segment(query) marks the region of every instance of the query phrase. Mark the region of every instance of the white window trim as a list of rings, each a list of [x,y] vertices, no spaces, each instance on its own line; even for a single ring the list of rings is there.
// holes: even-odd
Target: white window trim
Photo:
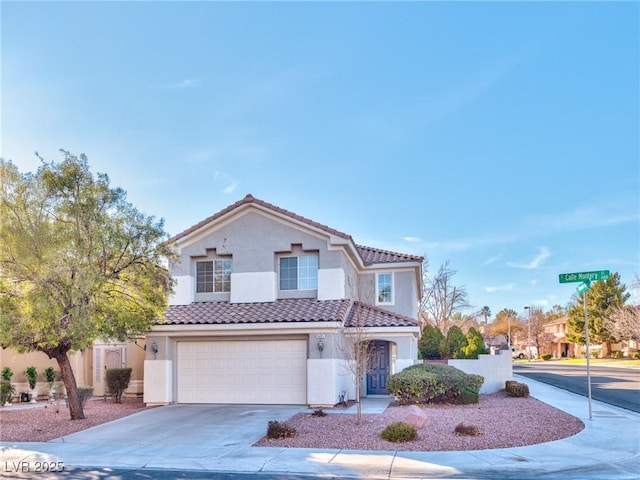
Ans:
[[[394,272],[377,272],[375,275],[375,289],[374,293],[375,299],[375,305],[395,305],[395,277]],[[378,298],[379,286],[379,279],[380,275],[391,275],[391,284],[390,301],[386,302],[380,302]]]
[[[288,255],[279,257],[278,262],[278,289],[283,292],[288,291],[288,292],[297,291],[312,291],[317,290],[319,271],[319,255],[315,254],[301,254],[297,255]],[[314,257],[317,259],[316,272],[316,288],[300,288],[300,257]],[[297,258],[297,263],[296,267],[297,271],[297,275],[296,282],[297,284],[295,289],[281,289],[281,279],[280,281],[281,274],[281,270],[280,261],[285,258]]]

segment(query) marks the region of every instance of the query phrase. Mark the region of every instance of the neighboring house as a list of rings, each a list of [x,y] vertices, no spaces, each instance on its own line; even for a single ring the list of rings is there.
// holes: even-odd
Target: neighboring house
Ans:
[[[576,357],[584,357],[585,353],[585,345],[580,345],[569,342],[566,337],[568,329],[568,316],[566,315],[544,325],[545,339],[545,343],[543,347],[543,353],[551,353],[555,358]],[[638,351],[638,342],[631,340],[623,340],[619,342],[611,345],[611,352],[619,352],[619,356],[629,357]],[[603,349],[603,344],[595,343],[591,339],[590,350],[590,355],[594,357],[598,357],[602,355]]]
[[[566,335],[568,328],[568,316],[566,315],[549,322],[544,325],[545,343],[542,348],[542,354],[552,354],[554,358],[559,358],[574,357],[576,353],[575,345],[567,340]]]
[[[134,342],[118,343],[99,341],[94,341],[92,347],[84,350],[69,352],[69,356],[78,386],[93,386],[95,395],[103,395],[107,389],[105,383],[104,372],[107,368],[126,367],[132,367],[132,378],[125,394],[132,395],[141,395],[143,384],[142,379],[144,356],[143,347],[139,346]],[[48,366],[59,372],[59,368],[57,362],[41,352],[17,353],[13,348],[0,349],[0,369],[6,366],[10,367],[14,373],[11,381],[16,387],[16,394],[29,393],[28,383],[23,371],[30,366],[35,366],[38,373],[38,383],[36,389],[36,393],[41,399],[46,398],[47,392],[43,376],[43,372]],[[144,341],[136,342],[143,345]]]
[[[363,394],[385,394],[387,376],[417,362],[418,315],[423,257],[381,250],[356,244],[351,236],[248,195],[243,199],[168,240],[178,256],[169,267],[177,284],[165,319],[146,336],[147,349],[144,370],[144,399],[147,404],[192,403],[300,404],[327,406],[336,405],[345,391],[347,398],[354,398],[355,382],[348,345],[356,339],[370,339],[374,360],[370,373],[361,380]]]

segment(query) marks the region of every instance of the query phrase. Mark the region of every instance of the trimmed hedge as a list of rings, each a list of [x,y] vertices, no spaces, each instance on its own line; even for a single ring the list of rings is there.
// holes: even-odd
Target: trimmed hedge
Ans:
[[[529,389],[527,384],[518,382],[516,381],[510,380],[505,382],[505,390],[508,396],[513,397],[523,397],[525,398],[529,396]]]
[[[417,430],[409,424],[404,422],[397,422],[389,425],[381,432],[381,437],[385,440],[396,443],[401,443],[415,440],[417,437]]]
[[[458,369],[448,365],[427,363],[411,366],[398,373],[390,376],[387,382],[387,390],[394,396],[400,404],[428,403],[444,403],[461,404],[478,403],[479,390],[485,379],[479,375],[465,373]]]
[[[106,370],[105,378],[108,390],[114,397],[114,403],[121,403],[121,399],[123,394],[128,387],[132,372],[132,368],[111,368]]]

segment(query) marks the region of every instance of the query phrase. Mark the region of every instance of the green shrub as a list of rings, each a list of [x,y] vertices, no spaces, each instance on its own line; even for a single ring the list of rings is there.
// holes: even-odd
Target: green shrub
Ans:
[[[552,359],[553,357],[553,355],[551,354],[544,354],[540,356],[543,360],[548,361]]]
[[[460,402],[458,403],[465,404],[477,404],[479,401],[479,393],[478,389],[468,387],[464,387],[460,393]]]
[[[8,380],[2,379],[0,382],[0,406],[4,406],[7,404],[11,403],[12,399],[16,392],[15,386]]]
[[[105,379],[109,393],[113,395],[115,403],[121,403],[121,399],[124,392],[128,387],[130,381],[132,370],[131,368],[111,368],[106,370]]]
[[[507,384],[506,391],[507,395],[511,397],[525,397],[525,398],[529,396],[529,389],[527,384],[518,382],[512,382]]]
[[[417,439],[417,431],[414,427],[407,423],[401,422],[397,422],[389,425],[381,432],[381,437],[385,440],[392,442],[398,443],[411,441]]]
[[[56,374],[55,370],[51,367],[48,367],[43,371],[43,375],[47,384],[51,384],[52,385],[56,380]]]
[[[624,358],[623,357],[623,352],[619,350],[615,350],[611,352],[611,358],[616,359]]]
[[[24,373],[27,378],[30,389],[33,390],[35,389],[37,382],[37,371],[36,367],[32,366],[30,366],[25,369]]]
[[[636,352],[632,355],[633,360],[634,359],[640,359],[640,351]]]
[[[13,372],[11,368],[9,367],[4,367],[1,374],[2,380],[9,381],[11,381],[12,375],[13,377]]]
[[[485,380],[481,375],[467,374],[451,366],[440,364],[419,364],[407,368],[400,372],[390,376],[387,382],[387,390],[394,396],[400,404],[424,403],[456,403],[460,404],[466,402],[477,403],[477,393]]]
[[[483,336],[477,331],[472,326],[466,334],[467,344],[462,350],[465,359],[477,359],[479,354],[486,354]]]
[[[48,392],[50,395],[54,384],[56,380],[56,374],[55,370],[51,367],[47,367],[43,372],[43,375],[48,388]]]
[[[465,335],[457,325],[450,327],[444,341],[443,352],[448,356],[455,359],[464,358],[464,348],[468,345],[468,341]]]
[[[463,436],[477,436],[482,435],[478,427],[470,425],[465,426],[462,422],[455,427],[454,432],[456,435]]]
[[[83,408],[86,404],[86,403],[93,395],[93,387],[88,386],[90,387],[78,387],[77,389],[81,404]]]
[[[441,349],[445,338],[442,332],[436,327],[432,325],[426,325],[423,329],[419,344],[419,351],[423,359],[437,359],[442,357],[442,353]]]
[[[267,438],[272,439],[282,439],[292,437],[296,435],[296,430],[292,427],[283,422],[283,423],[274,420],[274,421],[268,421]]]

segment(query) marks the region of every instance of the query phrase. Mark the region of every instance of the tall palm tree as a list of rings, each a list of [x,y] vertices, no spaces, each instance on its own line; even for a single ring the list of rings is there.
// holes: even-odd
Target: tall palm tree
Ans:
[[[490,308],[488,306],[484,306],[481,310],[481,314],[484,318],[484,323],[487,324],[488,320],[488,318],[491,314]]]

